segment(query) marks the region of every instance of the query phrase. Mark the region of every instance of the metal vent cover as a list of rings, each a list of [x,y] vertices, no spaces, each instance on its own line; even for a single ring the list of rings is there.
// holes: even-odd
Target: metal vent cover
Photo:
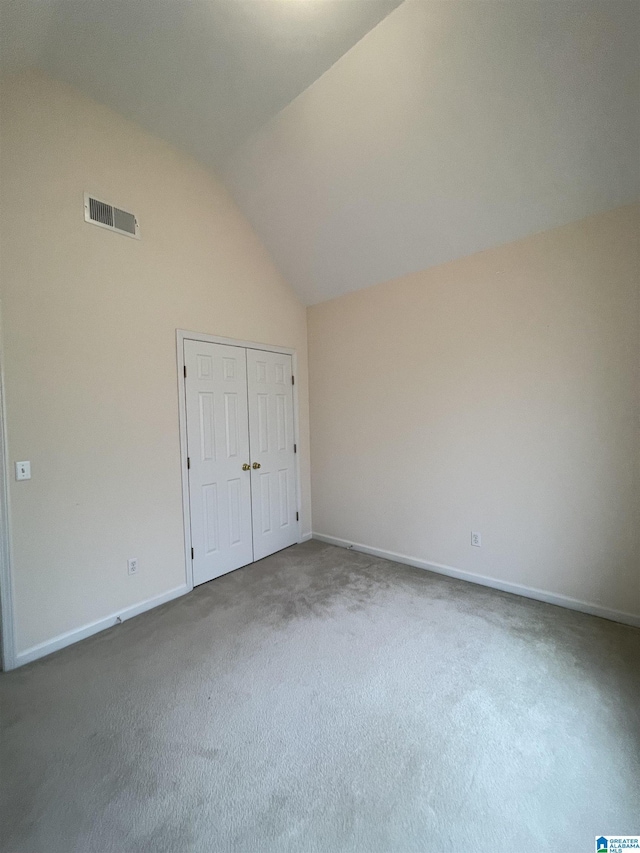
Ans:
[[[140,235],[138,221],[135,215],[96,198],[88,193],[84,193],[84,213],[85,221],[116,232],[139,239]]]

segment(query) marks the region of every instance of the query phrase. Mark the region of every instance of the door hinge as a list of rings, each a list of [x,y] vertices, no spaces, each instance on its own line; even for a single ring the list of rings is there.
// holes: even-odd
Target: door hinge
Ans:
[[[188,457],[187,460],[187,468],[190,469],[190,457]]]
[[[185,379],[187,376],[187,368],[185,364],[183,368],[184,375]]]
[[[292,385],[295,385],[295,378],[292,374],[291,381],[292,379]]]
[[[296,512],[296,520],[299,521],[299,512]]]
[[[191,558],[193,561],[194,557],[194,549],[195,548],[191,547]]]
[[[294,453],[297,453],[297,444],[294,443]]]

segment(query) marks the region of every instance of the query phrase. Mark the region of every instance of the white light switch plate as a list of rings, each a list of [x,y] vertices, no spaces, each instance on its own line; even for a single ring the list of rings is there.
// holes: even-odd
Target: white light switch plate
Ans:
[[[31,474],[30,461],[21,461],[15,463],[15,479],[18,481],[31,479]]]

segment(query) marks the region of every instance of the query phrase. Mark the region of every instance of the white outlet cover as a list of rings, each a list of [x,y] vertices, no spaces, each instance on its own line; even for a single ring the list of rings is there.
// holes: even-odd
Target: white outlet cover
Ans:
[[[482,542],[481,538],[481,534],[478,532],[473,532],[472,530],[471,537],[471,545],[475,547],[481,547]]]
[[[127,562],[128,572],[130,575],[138,573],[138,558],[129,558]]]
[[[31,474],[30,461],[21,461],[15,463],[15,479],[18,481],[31,479]]]

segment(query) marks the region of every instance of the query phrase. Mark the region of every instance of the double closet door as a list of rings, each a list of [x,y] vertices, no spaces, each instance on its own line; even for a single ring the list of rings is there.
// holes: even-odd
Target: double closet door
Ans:
[[[294,544],[298,539],[291,355],[185,339],[184,344],[188,470],[193,573],[194,586],[200,584]]]

